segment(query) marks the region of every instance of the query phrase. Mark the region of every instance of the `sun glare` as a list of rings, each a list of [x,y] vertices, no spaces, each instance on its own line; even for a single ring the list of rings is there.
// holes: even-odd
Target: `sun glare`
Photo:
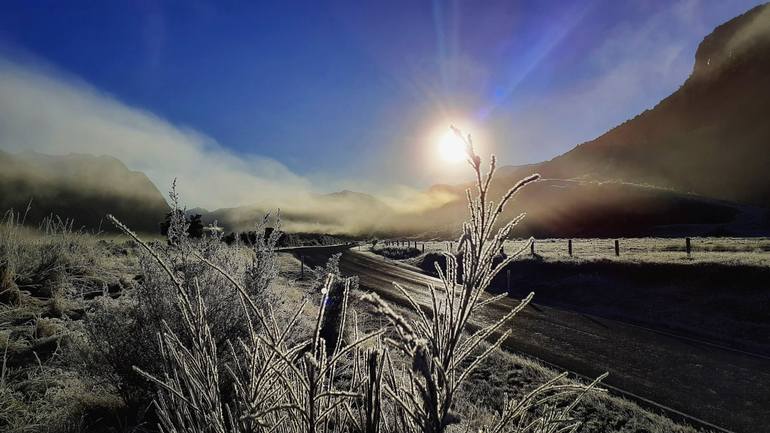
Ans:
[[[438,138],[438,151],[442,160],[451,163],[455,163],[463,161],[466,157],[465,145],[462,139],[457,136],[453,131],[449,129]]]

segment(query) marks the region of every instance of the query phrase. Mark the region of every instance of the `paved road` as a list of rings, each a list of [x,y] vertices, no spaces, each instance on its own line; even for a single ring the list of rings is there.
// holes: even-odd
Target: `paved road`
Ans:
[[[528,354],[554,366],[588,377],[595,377],[606,371],[611,374],[604,384],[648,406],[665,408],[666,414],[737,432],[770,432],[770,360],[715,346],[660,333],[620,322],[554,308],[533,305],[523,311],[512,323],[513,333],[504,345],[507,350]],[[374,291],[393,302],[403,303],[400,293],[392,287],[394,281],[410,290],[419,303],[425,306],[430,305],[426,284],[440,285],[438,280],[400,263],[384,260],[374,254],[336,247],[336,251],[344,251],[340,266],[344,274],[359,275],[361,287]],[[509,311],[519,301],[508,298],[483,310],[484,319],[493,319]],[[321,263],[329,252],[323,249],[295,251],[309,260]]]

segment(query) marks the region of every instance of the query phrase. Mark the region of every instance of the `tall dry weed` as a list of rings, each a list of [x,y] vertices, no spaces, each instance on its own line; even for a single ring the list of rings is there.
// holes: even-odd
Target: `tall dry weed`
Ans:
[[[470,137],[461,137],[466,141],[468,158],[476,177],[476,193],[468,191],[469,220],[463,224],[458,246],[464,257],[460,274],[455,256],[446,254],[446,270],[438,269],[442,287],[429,287],[429,305],[423,307],[408,290],[397,285],[415,319],[408,319],[373,293],[360,296],[390,321],[390,328],[361,334],[354,311],[348,307],[352,282],[332,273],[326,277],[314,329],[306,337],[297,339],[295,325],[307,306],[304,302],[281,327],[268,306],[261,305],[247,286],[248,281],[260,281],[264,269],[253,267],[255,274],[245,280],[200,251],[190,250],[181,263],[144,242],[111,216],[111,221],[139,243],[156,264],[174,298],[182,329],[174,329],[165,322],[157,337],[162,367],[160,372],[136,370],[158,387],[156,403],[162,432],[408,432],[443,433],[461,420],[456,408],[461,387],[474,369],[507,339],[510,320],[532,300],[532,294],[496,322],[484,327],[473,320],[480,309],[504,296],[487,296],[485,291],[494,276],[529,245],[497,264],[494,259],[512,229],[524,215],[495,229],[504,208],[524,186],[539,179],[534,175],[516,184],[496,205],[487,195],[496,168],[493,156],[488,174],[482,175],[480,158],[475,153]],[[574,431],[581,422],[570,417],[570,411],[596,383],[587,386],[563,382],[559,375],[517,400],[507,400],[495,421],[483,429],[487,432],[551,432]],[[215,311],[204,296],[211,281],[185,275],[187,267],[206,267],[218,274],[235,293],[247,331],[226,340],[229,357],[220,350],[212,318]],[[257,244],[255,257],[270,257],[275,250],[273,241]],[[181,244],[185,234],[180,231],[168,245]],[[328,327],[331,313],[339,326]],[[343,332],[352,319],[350,338]],[[230,380],[232,393],[223,383]],[[471,325],[479,329],[470,333]]]

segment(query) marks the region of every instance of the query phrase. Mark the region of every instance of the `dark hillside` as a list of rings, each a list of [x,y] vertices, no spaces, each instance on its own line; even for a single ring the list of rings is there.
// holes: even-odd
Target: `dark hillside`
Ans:
[[[519,168],[506,167],[506,182],[536,171],[549,178],[568,179],[574,178],[608,180],[645,184],[736,202],[766,205],[770,200],[770,5],[766,4],[753,9],[716,28],[698,47],[692,74],[677,91],[657,105],[594,140],[582,144],[565,154],[543,163]]]
[[[159,223],[170,208],[156,187],[143,173],[131,171],[120,161],[112,157],[72,154],[64,156],[53,156],[31,153],[13,155],[0,151],[0,208],[3,212],[12,209],[22,213],[31,204],[26,220],[27,224],[38,224],[47,216],[53,214],[61,218],[74,220],[74,226],[92,229],[112,230],[111,225],[101,223],[106,213],[112,213],[136,231],[157,232]]]
[[[508,221],[525,210],[528,216],[517,228],[514,234],[518,236],[553,237],[607,237],[725,235],[729,234],[747,236],[762,234],[767,231],[768,225],[761,208],[737,204],[669,190],[618,182],[606,182],[548,179],[526,186],[512,205],[505,210],[504,221]],[[457,221],[461,221],[467,211],[465,202],[457,201],[434,210],[429,211],[416,218],[419,232],[439,237],[455,236],[460,233]],[[491,198],[496,200],[506,191],[509,185],[499,182],[494,185]]]

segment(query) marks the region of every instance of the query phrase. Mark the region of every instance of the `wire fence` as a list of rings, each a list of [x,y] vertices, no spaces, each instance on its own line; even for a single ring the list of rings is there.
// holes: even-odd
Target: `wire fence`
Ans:
[[[535,240],[532,248],[524,252],[523,257],[534,257],[546,259],[572,260],[587,260],[608,259],[642,261],[667,261],[688,259],[696,261],[737,262],[752,264],[770,265],[770,238],[764,237],[749,238],[725,237],[651,238],[586,238],[566,239],[552,238]],[[392,239],[380,242],[385,246],[404,248],[416,248],[422,252],[456,251],[457,241],[416,240],[418,239]],[[525,239],[507,241],[504,245],[502,253],[511,254],[527,244]]]

